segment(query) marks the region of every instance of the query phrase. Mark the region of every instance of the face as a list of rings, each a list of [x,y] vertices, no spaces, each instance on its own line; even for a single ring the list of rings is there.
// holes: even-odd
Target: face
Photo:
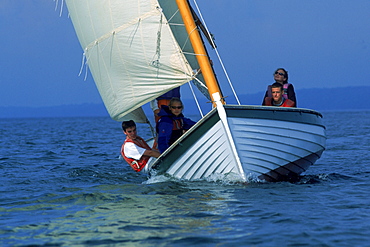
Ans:
[[[274,74],[274,79],[275,81],[283,84],[286,80],[285,76],[285,72],[282,70],[277,70]]]
[[[182,112],[183,107],[181,103],[179,102],[173,102],[171,106],[169,106],[171,113],[176,116],[180,115]]]
[[[130,127],[125,129],[127,130],[123,132],[125,133],[124,134],[130,139],[136,139],[137,135],[137,132],[136,127]]]
[[[273,88],[271,89],[272,93],[272,97],[275,103],[280,103],[282,99],[282,95],[283,91],[279,88]]]

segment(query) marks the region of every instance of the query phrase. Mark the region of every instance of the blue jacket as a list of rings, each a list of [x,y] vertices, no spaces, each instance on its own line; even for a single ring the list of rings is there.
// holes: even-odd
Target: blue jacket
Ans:
[[[196,122],[195,122],[188,118],[185,118],[183,114],[181,114],[178,116],[173,115],[168,107],[169,106],[163,106],[158,114],[160,118],[157,124],[156,128],[158,135],[158,150],[162,153],[173,143],[183,134],[184,130],[190,129]]]

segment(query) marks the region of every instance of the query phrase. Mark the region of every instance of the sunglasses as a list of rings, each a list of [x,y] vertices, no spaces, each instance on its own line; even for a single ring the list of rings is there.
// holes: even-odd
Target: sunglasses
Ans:
[[[278,74],[282,76],[285,76],[285,74],[280,72],[275,72],[275,74]]]
[[[184,107],[182,106],[169,106],[173,109],[182,109]]]

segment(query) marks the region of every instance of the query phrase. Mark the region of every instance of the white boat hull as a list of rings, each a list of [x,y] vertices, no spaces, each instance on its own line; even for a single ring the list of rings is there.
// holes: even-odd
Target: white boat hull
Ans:
[[[225,106],[227,118],[227,127],[221,120],[216,109],[212,111],[200,121],[161,156],[154,165],[155,169],[160,173],[165,173],[180,179],[196,180],[203,179],[215,174],[228,174],[233,173],[239,175],[242,180],[255,179],[270,181],[284,181],[294,179],[308,169],[321,155],[325,148],[326,137],[325,128],[321,122],[321,115],[314,111],[305,109],[250,106]],[[231,136],[227,133],[226,128],[230,129]]]

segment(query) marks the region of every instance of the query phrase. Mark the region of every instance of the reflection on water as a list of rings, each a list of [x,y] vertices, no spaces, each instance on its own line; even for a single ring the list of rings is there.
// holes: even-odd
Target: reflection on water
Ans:
[[[216,191],[203,191],[203,186],[190,188],[179,182],[168,182],[143,185],[101,185],[90,188],[88,192],[80,189],[64,189],[73,193],[64,197],[49,194],[42,196],[36,200],[30,200],[26,205],[6,210],[7,214],[15,214],[20,211],[25,211],[34,216],[31,223],[27,220],[28,224],[23,225],[18,222],[16,227],[9,231],[17,236],[18,241],[29,239],[30,232],[39,238],[53,243],[96,241],[108,239],[121,242],[132,242],[155,238],[165,238],[172,236],[184,237],[198,229],[202,231],[218,231],[211,222],[225,214],[219,211],[227,208],[224,203],[228,194],[217,195]]]

